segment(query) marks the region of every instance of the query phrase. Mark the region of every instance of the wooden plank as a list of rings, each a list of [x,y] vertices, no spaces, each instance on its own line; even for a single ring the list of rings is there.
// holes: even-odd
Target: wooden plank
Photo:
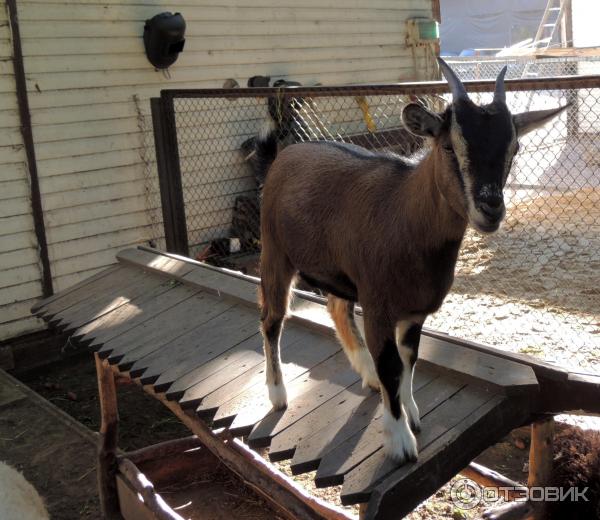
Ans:
[[[538,378],[558,380],[566,380],[568,376],[568,371],[560,367],[529,355],[508,351],[462,338],[454,337],[440,331],[428,329],[423,329],[423,335],[430,336],[455,345],[485,353],[500,358],[531,366]]]
[[[117,337],[131,329],[154,318],[166,310],[197,293],[195,289],[183,286],[178,282],[171,280],[165,280],[167,291],[162,293],[160,298],[149,297],[136,301],[127,303],[113,313],[82,327],[73,333],[73,337],[81,344],[88,347],[93,351],[98,351],[110,340]]]
[[[128,265],[136,266],[164,276],[168,276],[177,280],[184,282],[189,280],[188,276],[198,269],[198,265],[181,258],[175,258],[171,256],[162,255],[156,252],[150,252],[149,250],[137,248],[131,248],[120,251],[117,255],[118,262]],[[218,291],[211,291],[213,293],[217,295]],[[197,288],[202,289],[202,287]]]
[[[153,289],[163,281],[157,277],[153,277],[142,271],[136,270],[120,283],[115,283],[115,276],[104,278],[106,285],[98,289],[92,296],[88,292],[87,298],[57,313],[50,320],[46,314],[43,318],[48,321],[52,327],[56,328],[63,332],[70,332],[95,319],[115,309],[131,300]]]
[[[106,285],[109,278],[119,284],[124,282],[128,276],[132,275],[135,271],[125,267],[115,265],[67,289],[41,301],[38,306],[32,307],[32,312],[41,317],[47,316],[49,320],[58,313],[83,300],[91,294],[95,294],[99,290]]]
[[[381,416],[380,398],[379,394],[364,390],[357,384],[352,392],[346,392],[340,398],[345,397],[344,401],[340,403],[335,399],[325,405],[322,411],[316,410],[295,427],[274,438],[270,450],[270,459],[279,460],[293,456],[291,467],[293,473],[297,474],[317,469],[322,458],[325,454],[369,425],[371,421]],[[436,373],[418,367],[414,377],[413,390],[415,394],[424,387],[433,383],[440,376]],[[431,388],[439,390],[440,382],[436,382]]]
[[[181,370],[181,366],[177,365],[164,371],[153,385],[156,392],[165,392],[168,400],[179,400],[188,388],[199,385],[212,376],[214,380],[219,373],[227,373],[232,380],[250,368],[264,361],[263,346],[263,338],[259,332],[255,332],[252,336],[241,342],[218,357],[213,359],[198,367],[188,366],[184,374],[175,377]],[[206,381],[205,394],[220,386],[218,382],[210,386]]]
[[[40,283],[37,281],[32,281],[9,287],[0,287],[0,305],[8,304],[13,302],[22,301],[38,297],[40,296],[41,290]]]
[[[203,376],[204,378],[197,382],[193,382],[198,375],[196,371],[191,372],[192,378],[185,376],[186,384],[191,384],[182,392],[182,387],[178,381],[178,393],[174,395],[175,390],[168,392],[172,399],[176,399],[180,404],[187,408],[196,407],[204,397],[217,391],[229,383],[236,382],[239,386],[233,383],[234,391],[241,392],[246,388],[242,388],[243,383],[249,384],[248,382],[255,373],[259,373],[264,366],[264,356],[261,352],[255,356],[255,338],[245,345],[252,347],[249,357],[244,360],[238,360],[237,368],[232,372],[230,365],[226,365],[228,370],[219,370],[208,377]],[[282,353],[299,342],[304,338],[304,331],[296,327],[285,327],[282,336],[280,346]],[[223,361],[229,363],[229,359],[224,357]],[[238,374],[233,377],[234,372]]]
[[[230,381],[213,392],[204,397],[195,412],[202,417],[212,416],[216,412],[214,425],[228,421],[249,403],[262,396],[267,400],[264,369],[264,363],[249,370],[234,380]],[[284,340],[282,342],[282,373],[285,381],[291,381],[306,372],[312,367],[336,353],[338,347],[320,336],[305,331],[301,340],[291,345]],[[189,406],[190,400],[197,396],[191,392],[186,392],[180,403]]]
[[[344,4],[345,8],[350,9],[394,9],[410,9],[423,10],[423,3],[419,0],[405,0],[400,4],[394,0],[374,0],[367,5],[359,0],[347,0]],[[317,10],[323,8],[339,8],[340,4],[334,0],[303,0],[300,2],[289,0],[283,0],[277,4],[283,7],[298,7],[300,6],[313,8]],[[147,6],[164,7],[162,0],[105,0],[102,5],[124,5],[135,6],[142,5]],[[173,5],[173,9],[185,6],[197,6],[197,0],[178,0]],[[56,0],[28,0],[28,3],[42,6],[57,3]],[[239,0],[220,0],[218,5],[225,6],[238,7],[240,3]],[[255,7],[272,8],[272,3],[267,0],[261,0],[256,2]],[[79,0],[79,4],[97,4],[99,0]]]
[[[269,460],[274,461],[279,461],[294,457],[291,468],[293,474],[302,473],[317,468],[320,458],[316,458],[316,464],[307,469],[307,462],[303,456],[307,451],[298,452],[297,446],[302,443],[306,451],[311,444],[311,438],[315,441],[322,439],[330,431],[329,441],[334,438],[335,432],[326,428],[330,424],[338,421],[340,428],[349,419],[351,414],[363,414],[365,407],[370,408],[374,414],[380,398],[378,393],[369,388],[362,388],[362,381],[357,381],[343,392],[337,395],[321,406],[307,414],[303,419],[273,437],[269,449]],[[323,440],[323,450],[328,441]]]
[[[256,333],[257,323],[257,315],[246,308],[235,306],[218,315],[181,337],[167,348],[152,353],[136,361],[129,371],[133,377],[137,377],[138,372],[144,374],[140,377],[142,384],[152,384],[167,367],[179,367],[184,373],[191,367],[199,366],[209,360],[218,356],[232,347]]]
[[[29,318],[25,318],[9,322],[0,324],[0,341],[13,338],[23,334],[45,329],[45,325],[43,321],[35,317],[31,317]]]
[[[362,389],[360,381],[341,394],[337,396],[312,412],[301,421],[274,437],[269,454],[271,460],[282,460],[293,456],[292,467],[292,473],[297,474],[316,469],[323,455],[354,434],[364,428],[376,417],[380,416],[380,394],[367,389]],[[437,374],[421,370],[416,373],[413,386],[415,393],[438,377]]]
[[[231,274],[206,267],[200,265],[196,265],[194,270],[184,277],[184,280],[214,294],[225,294],[229,297],[253,307],[258,307],[257,300],[257,283],[247,277],[240,276],[237,272],[231,271]]]
[[[14,215],[2,219],[2,229],[0,229],[0,236],[4,236],[26,231],[31,231],[34,229],[31,215]]]
[[[376,22],[384,20],[394,20],[401,24],[411,10],[406,8],[404,2],[399,5],[376,9],[342,9],[340,5],[333,8],[321,7],[317,9],[298,5],[291,7],[282,6],[274,11],[271,7],[237,6],[188,6],[185,10],[188,22],[219,22],[237,20],[250,22],[265,21],[278,22],[294,20],[300,22],[314,22],[316,16],[322,21],[347,21],[362,20],[366,22]],[[50,8],[44,8],[38,4],[25,4],[20,10],[20,21],[46,21],[60,22],[66,20],[89,21],[102,21],[106,23],[112,23],[117,20],[142,22],[156,14],[156,7],[152,5],[125,6],[121,5],[74,5],[58,2]],[[420,6],[419,10],[425,10]]]
[[[483,385],[494,391],[501,391],[509,395],[523,394],[536,392],[539,388],[536,376],[531,367],[512,361],[449,343],[440,339],[422,335],[419,350],[419,358],[424,365],[443,370],[449,373]]]
[[[143,324],[110,341],[105,345],[113,349],[108,357],[109,363],[118,365],[120,371],[127,371],[135,361],[173,341],[217,315],[232,307],[231,302],[220,300],[204,293],[198,292],[193,296],[167,310],[147,324]]]
[[[4,270],[0,272],[0,287],[5,288],[13,287],[32,282],[40,281],[40,273],[39,264],[24,265],[23,266]]]
[[[251,24],[236,20],[228,22],[218,21],[198,21],[195,27],[199,34],[219,36],[224,34],[249,35],[275,35],[302,34],[307,35],[327,33],[334,34],[369,34],[373,32],[371,25],[355,19],[340,22],[334,21],[326,21],[318,24],[313,15],[313,23],[301,24],[294,21],[279,21],[275,24],[264,19],[256,21]],[[74,21],[66,21],[62,20],[48,24],[43,21],[31,21],[22,27],[23,39],[38,38],[54,38],[58,33],[63,37],[111,38],[116,37],[126,37],[139,31],[139,24],[132,21],[113,21],[109,23],[101,21],[89,21],[84,24]],[[399,21],[389,20],[382,20],[377,23],[377,30],[382,33],[391,32],[405,32],[405,28]],[[136,80],[132,79],[133,84],[142,83]],[[404,21],[405,13],[401,13]]]
[[[320,463],[314,483],[319,487],[341,484],[344,479],[344,475],[373,454],[381,449],[383,441],[381,407],[379,407],[374,419],[362,430],[348,438],[326,453]],[[413,394],[419,408],[423,431],[430,420],[425,423],[425,419],[441,405],[456,395],[460,395],[464,390],[464,383],[456,380],[448,380],[444,378],[437,378]],[[465,406],[464,402],[474,404],[478,397],[489,399],[489,394],[480,388],[469,389],[459,398],[454,398],[448,406],[453,407],[457,402]]]
[[[63,55],[34,56],[27,58],[27,68],[29,73],[47,73],[55,71],[69,72],[111,70],[130,70],[147,68],[147,61],[142,53],[143,49],[138,43],[127,40],[125,44],[136,48],[140,53],[120,53],[117,60],[113,53],[97,54],[78,54],[72,51]],[[198,67],[205,66],[251,64],[259,65],[285,62],[289,57],[290,49],[277,47],[259,49],[234,49],[224,50],[215,48],[208,52],[197,47],[188,51],[186,37],[186,53],[179,58],[178,65],[187,66],[195,63]],[[356,58],[383,57],[395,57],[399,59],[412,59],[410,50],[401,44],[387,45],[377,45],[353,46],[352,56]],[[316,61],[348,59],[348,48],[339,46],[325,47],[312,46],[307,48],[302,48],[302,61]],[[195,43],[197,38],[190,39]]]
[[[91,342],[103,344],[103,338],[112,338],[134,326],[135,318],[145,321],[150,318],[144,312],[144,307],[163,300],[165,293],[172,291],[180,284],[174,280],[158,279],[153,289],[133,298],[113,311],[102,316],[88,323],[74,331],[71,335],[71,340],[76,342],[82,346],[89,346]]]
[[[235,423],[237,428],[254,427],[246,440],[251,447],[268,447],[272,437],[304,418],[309,413],[342,392],[361,378],[352,368],[345,353],[341,349],[338,353],[310,369],[308,373],[286,385],[288,393],[288,407],[281,411],[272,411],[266,400],[257,406],[252,407],[252,412],[247,408],[239,413],[235,418],[243,417]],[[258,414],[260,421],[255,421]],[[261,407],[264,411],[260,412]]]
[[[342,502],[348,503],[360,498],[364,502],[367,498],[367,493],[372,495],[365,513],[365,519],[385,520],[392,515],[401,517],[407,514],[418,504],[438,489],[441,482],[448,480],[484,449],[497,441],[517,425],[521,424],[528,416],[526,411],[517,405],[519,400],[495,396],[431,444],[421,452],[417,463],[403,466],[373,488],[351,495],[349,487],[342,491]]]
[[[493,400],[496,396],[476,387],[468,385],[448,398],[431,412],[423,418],[421,432],[416,435],[420,453],[424,450],[447,432],[458,425],[466,418],[475,413],[486,403]],[[381,449],[378,450],[355,466],[355,470],[345,476],[344,481],[346,489],[345,496],[356,498],[355,494],[359,491],[363,492],[370,488],[377,482],[399,467],[397,463],[389,459]],[[490,444],[487,439],[483,438],[479,442],[486,447]],[[414,466],[419,464],[418,460],[416,463],[408,463],[403,466]],[[442,449],[444,445],[437,443],[437,450]]]

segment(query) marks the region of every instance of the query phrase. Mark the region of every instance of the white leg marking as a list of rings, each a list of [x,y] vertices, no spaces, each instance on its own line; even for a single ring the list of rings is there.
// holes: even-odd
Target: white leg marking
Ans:
[[[287,392],[285,387],[283,383],[278,384],[268,383],[267,384],[269,398],[275,410],[279,410],[283,409],[287,407]]]
[[[386,407],[383,413],[384,449],[387,456],[399,463],[403,463],[407,461],[416,461],[418,456],[418,452],[416,439],[408,423],[407,416],[404,412],[397,421]]]
[[[406,333],[415,322],[410,321],[400,321],[396,328],[396,340],[398,347],[399,355],[403,365],[403,370],[399,392],[401,403],[406,412],[413,431],[420,432],[420,416],[418,408],[414,399],[413,390],[413,381],[414,367],[409,366],[411,362],[412,348],[405,346],[402,342]]]
[[[378,390],[380,385],[379,380],[372,357],[367,348],[361,348],[351,352],[349,358],[351,365],[362,378],[362,388],[370,387],[375,390]]]
[[[418,408],[414,399],[413,390],[413,369],[409,367],[412,350],[402,345],[399,345],[399,354],[403,364],[403,375],[401,379],[400,392],[401,403],[406,412],[412,429],[416,432],[420,431],[420,416]]]

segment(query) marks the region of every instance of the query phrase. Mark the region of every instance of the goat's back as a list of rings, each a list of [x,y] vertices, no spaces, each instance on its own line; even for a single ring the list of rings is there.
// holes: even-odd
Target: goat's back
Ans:
[[[360,241],[362,245],[375,228],[391,191],[398,185],[411,167],[399,158],[371,152],[358,146],[328,142],[314,142],[288,146],[276,158],[268,172],[264,186],[261,213],[261,222],[263,242],[271,243],[284,252],[298,269],[310,271],[326,265],[334,265],[344,268],[347,273],[351,266],[340,266],[348,257],[348,250],[356,251]]]

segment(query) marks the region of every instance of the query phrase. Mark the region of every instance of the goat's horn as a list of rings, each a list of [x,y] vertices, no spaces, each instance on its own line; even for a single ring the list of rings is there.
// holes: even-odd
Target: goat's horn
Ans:
[[[453,101],[457,101],[459,99],[468,99],[468,95],[464,86],[460,80],[446,62],[438,56],[437,60],[444,76],[448,83],[453,97]]]
[[[495,85],[494,102],[501,102],[506,103],[506,95],[505,91],[504,78],[507,71],[507,66],[505,65],[500,72],[497,77]]]

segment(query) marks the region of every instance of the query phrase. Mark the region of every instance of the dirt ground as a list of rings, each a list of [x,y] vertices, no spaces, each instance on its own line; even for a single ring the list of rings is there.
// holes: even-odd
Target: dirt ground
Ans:
[[[53,520],[97,520],[101,518],[98,501],[96,497],[95,444],[76,435],[59,420],[31,401],[25,400],[2,408],[0,415],[0,458],[22,471],[43,497]],[[170,483],[159,483],[156,488],[170,505],[175,506],[184,518],[193,512],[209,520],[231,520],[233,513],[238,520],[269,520],[278,518],[257,495],[244,486],[213,457],[212,464],[203,464],[201,473],[190,471],[183,480],[174,485]],[[60,363],[56,363],[22,378],[24,383],[92,431],[99,429],[99,414],[94,360],[89,354]],[[190,432],[160,403],[143,392],[134,384],[118,386],[120,420],[119,429],[119,447],[125,451],[133,450],[167,440],[188,436]],[[182,500],[191,485],[195,488],[195,501]]]

